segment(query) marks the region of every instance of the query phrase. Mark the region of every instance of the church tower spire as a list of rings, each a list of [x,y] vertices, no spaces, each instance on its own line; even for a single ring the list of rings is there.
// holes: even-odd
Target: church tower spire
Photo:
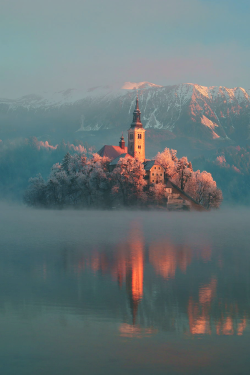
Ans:
[[[128,152],[129,154],[142,162],[144,162],[145,158],[145,130],[141,122],[141,112],[139,108],[139,103],[138,96],[137,94],[135,109],[133,113],[133,121],[129,130],[128,131]]]

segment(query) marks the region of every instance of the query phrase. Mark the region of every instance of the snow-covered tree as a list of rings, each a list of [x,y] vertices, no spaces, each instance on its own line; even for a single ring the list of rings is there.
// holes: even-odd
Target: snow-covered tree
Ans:
[[[166,147],[162,153],[158,152],[155,158],[156,162],[161,165],[164,169],[166,177],[171,178],[172,178],[176,175],[177,171],[177,163],[178,159],[176,156],[177,152],[178,151],[167,148]]]
[[[188,181],[191,177],[193,170],[191,162],[188,161],[187,157],[181,157],[183,158],[177,160],[176,165],[176,172],[174,176],[173,177],[173,182],[179,187],[183,190],[184,190],[186,185]]]
[[[40,175],[30,180],[30,184],[25,194],[25,202],[30,205],[38,205],[50,207],[62,207],[66,206],[85,207],[112,207],[114,201],[124,206],[148,204],[164,204],[165,198],[165,188],[164,184],[156,184],[148,187],[145,178],[145,170],[143,164],[139,161],[131,157],[127,158],[121,158],[112,173],[109,168],[110,160],[97,154],[93,154],[89,159],[85,154],[80,154],[70,155],[68,152],[64,157],[61,164],[57,163],[53,165],[47,182],[44,181]],[[157,154],[156,159],[164,168],[168,177],[183,190],[185,191],[199,203],[207,207],[218,207],[222,199],[222,193],[217,187],[210,173],[197,171],[193,172],[192,166],[185,157],[178,159],[175,150],[170,150],[166,148],[163,152]]]
[[[205,207],[209,208],[214,207],[219,207],[222,200],[222,195],[221,190],[217,188],[216,182],[213,179],[211,174],[205,171],[201,172],[199,170],[192,173],[185,187],[185,191],[191,196],[199,203]]]
[[[62,161],[61,166],[64,171],[68,174],[69,174],[69,170],[72,157],[69,152],[67,152]]]
[[[85,175],[89,177],[85,179],[85,185],[88,186],[89,196],[90,194],[91,203],[98,207],[109,204],[110,193],[111,189],[111,185],[110,174],[108,169],[110,160],[106,157],[102,157],[95,153],[92,158],[87,162],[85,170],[84,169]]]
[[[47,202],[46,197],[46,184],[41,175],[42,174],[38,174],[36,177],[32,178],[29,179],[29,186],[24,195],[24,202],[29,205],[34,206],[45,206]]]
[[[70,184],[69,171],[66,171],[63,167],[63,166],[58,163],[56,163],[52,168],[47,184],[47,188],[46,189],[48,204],[52,206],[62,206],[70,203],[70,199],[69,188]]]
[[[145,170],[141,162],[133,158],[121,158],[118,163],[116,167],[111,174],[111,178],[113,182],[112,192],[117,199],[121,196],[122,202],[125,206],[130,205],[137,203],[141,203],[146,200],[146,195],[144,192],[144,188],[147,183],[144,178],[145,174]]]
[[[155,184],[150,187],[148,193],[148,198],[149,202],[155,204],[155,203],[159,205],[163,204],[164,200],[166,201],[165,192],[165,185],[160,183],[159,184]]]

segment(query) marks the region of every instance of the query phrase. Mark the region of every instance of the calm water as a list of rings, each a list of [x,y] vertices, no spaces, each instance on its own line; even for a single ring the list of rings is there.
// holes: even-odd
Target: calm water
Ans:
[[[0,375],[75,374],[107,375],[198,374],[250,374],[250,210],[223,210],[213,213],[118,212],[58,211],[30,210],[25,208],[2,205],[0,216]]]

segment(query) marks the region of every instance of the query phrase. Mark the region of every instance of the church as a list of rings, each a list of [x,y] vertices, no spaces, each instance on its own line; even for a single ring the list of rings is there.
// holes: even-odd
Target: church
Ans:
[[[165,185],[165,193],[167,204],[167,208],[171,210],[182,209],[191,210],[189,209],[200,210],[205,209],[191,197],[173,183],[170,179],[166,178],[163,167],[154,160],[146,159],[145,156],[145,130],[141,121],[141,112],[139,108],[139,101],[137,96],[135,107],[133,114],[133,120],[129,129],[128,130],[128,145],[126,146],[123,134],[122,135],[119,142],[119,146],[109,145],[105,145],[99,150],[98,154],[102,157],[108,157],[111,161],[109,165],[111,171],[114,169],[121,158],[135,158],[143,163],[145,170],[145,177],[148,187],[160,183]]]
[[[128,147],[125,146],[125,141],[123,135],[122,136],[119,143],[119,146],[105,145],[98,153],[101,157],[106,156],[112,160],[116,158],[125,157],[133,157],[139,160],[143,163],[145,162],[145,134],[146,130],[143,127],[141,120],[141,112],[139,108],[139,102],[137,96],[135,109],[133,113],[133,121],[128,132]]]

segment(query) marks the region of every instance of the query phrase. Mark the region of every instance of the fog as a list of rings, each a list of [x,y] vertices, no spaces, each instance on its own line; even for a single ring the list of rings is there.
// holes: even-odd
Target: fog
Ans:
[[[208,212],[179,212],[126,210],[115,211],[30,209],[23,206],[1,202],[0,207],[0,310],[1,338],[0,347],[3,359],[0,364],[0,370],[2,374],[38,375],[58,373],[68,375],[70,369],[77,375],[85,371],[94,375],[121,374],[162,374],[171,366],[171,373],[192,375],[217,373],[222,361],[227,367],[225,374],[234,375],[240,368],[243,375],[248,374],[249,364],[248,350],[250,318],[249,292],[250,284],[249,222],[250,209],[224,209]]]
[[[105,210],[101,211],[95,210],[72,210],[68,209],[62,210],[40,209],[28,208],[22,205],[1,202],[0,207],[1,233],[1,245],[7,244],[16,247],[16,251],[23,241],[30,247],[35,246],[33,250],[50,248],[52,243],[58,245],[80,245],[86,242],[92,244],[114,244],[120,241],[126,241],[133,226],[140,226],[141,230],[147,241],[154,239],[156,235],[169,237],[176,242],[181,242],[185,239],[190,245],[202,243],[206,239],[214,243],[218,242],[231,245],[239,243],[239,238],[242,245],[247,245],[250,238],[249,225],[250,209],[235,206],[231,208],[226,207],[208,212],[174,212],[143,210]]]

